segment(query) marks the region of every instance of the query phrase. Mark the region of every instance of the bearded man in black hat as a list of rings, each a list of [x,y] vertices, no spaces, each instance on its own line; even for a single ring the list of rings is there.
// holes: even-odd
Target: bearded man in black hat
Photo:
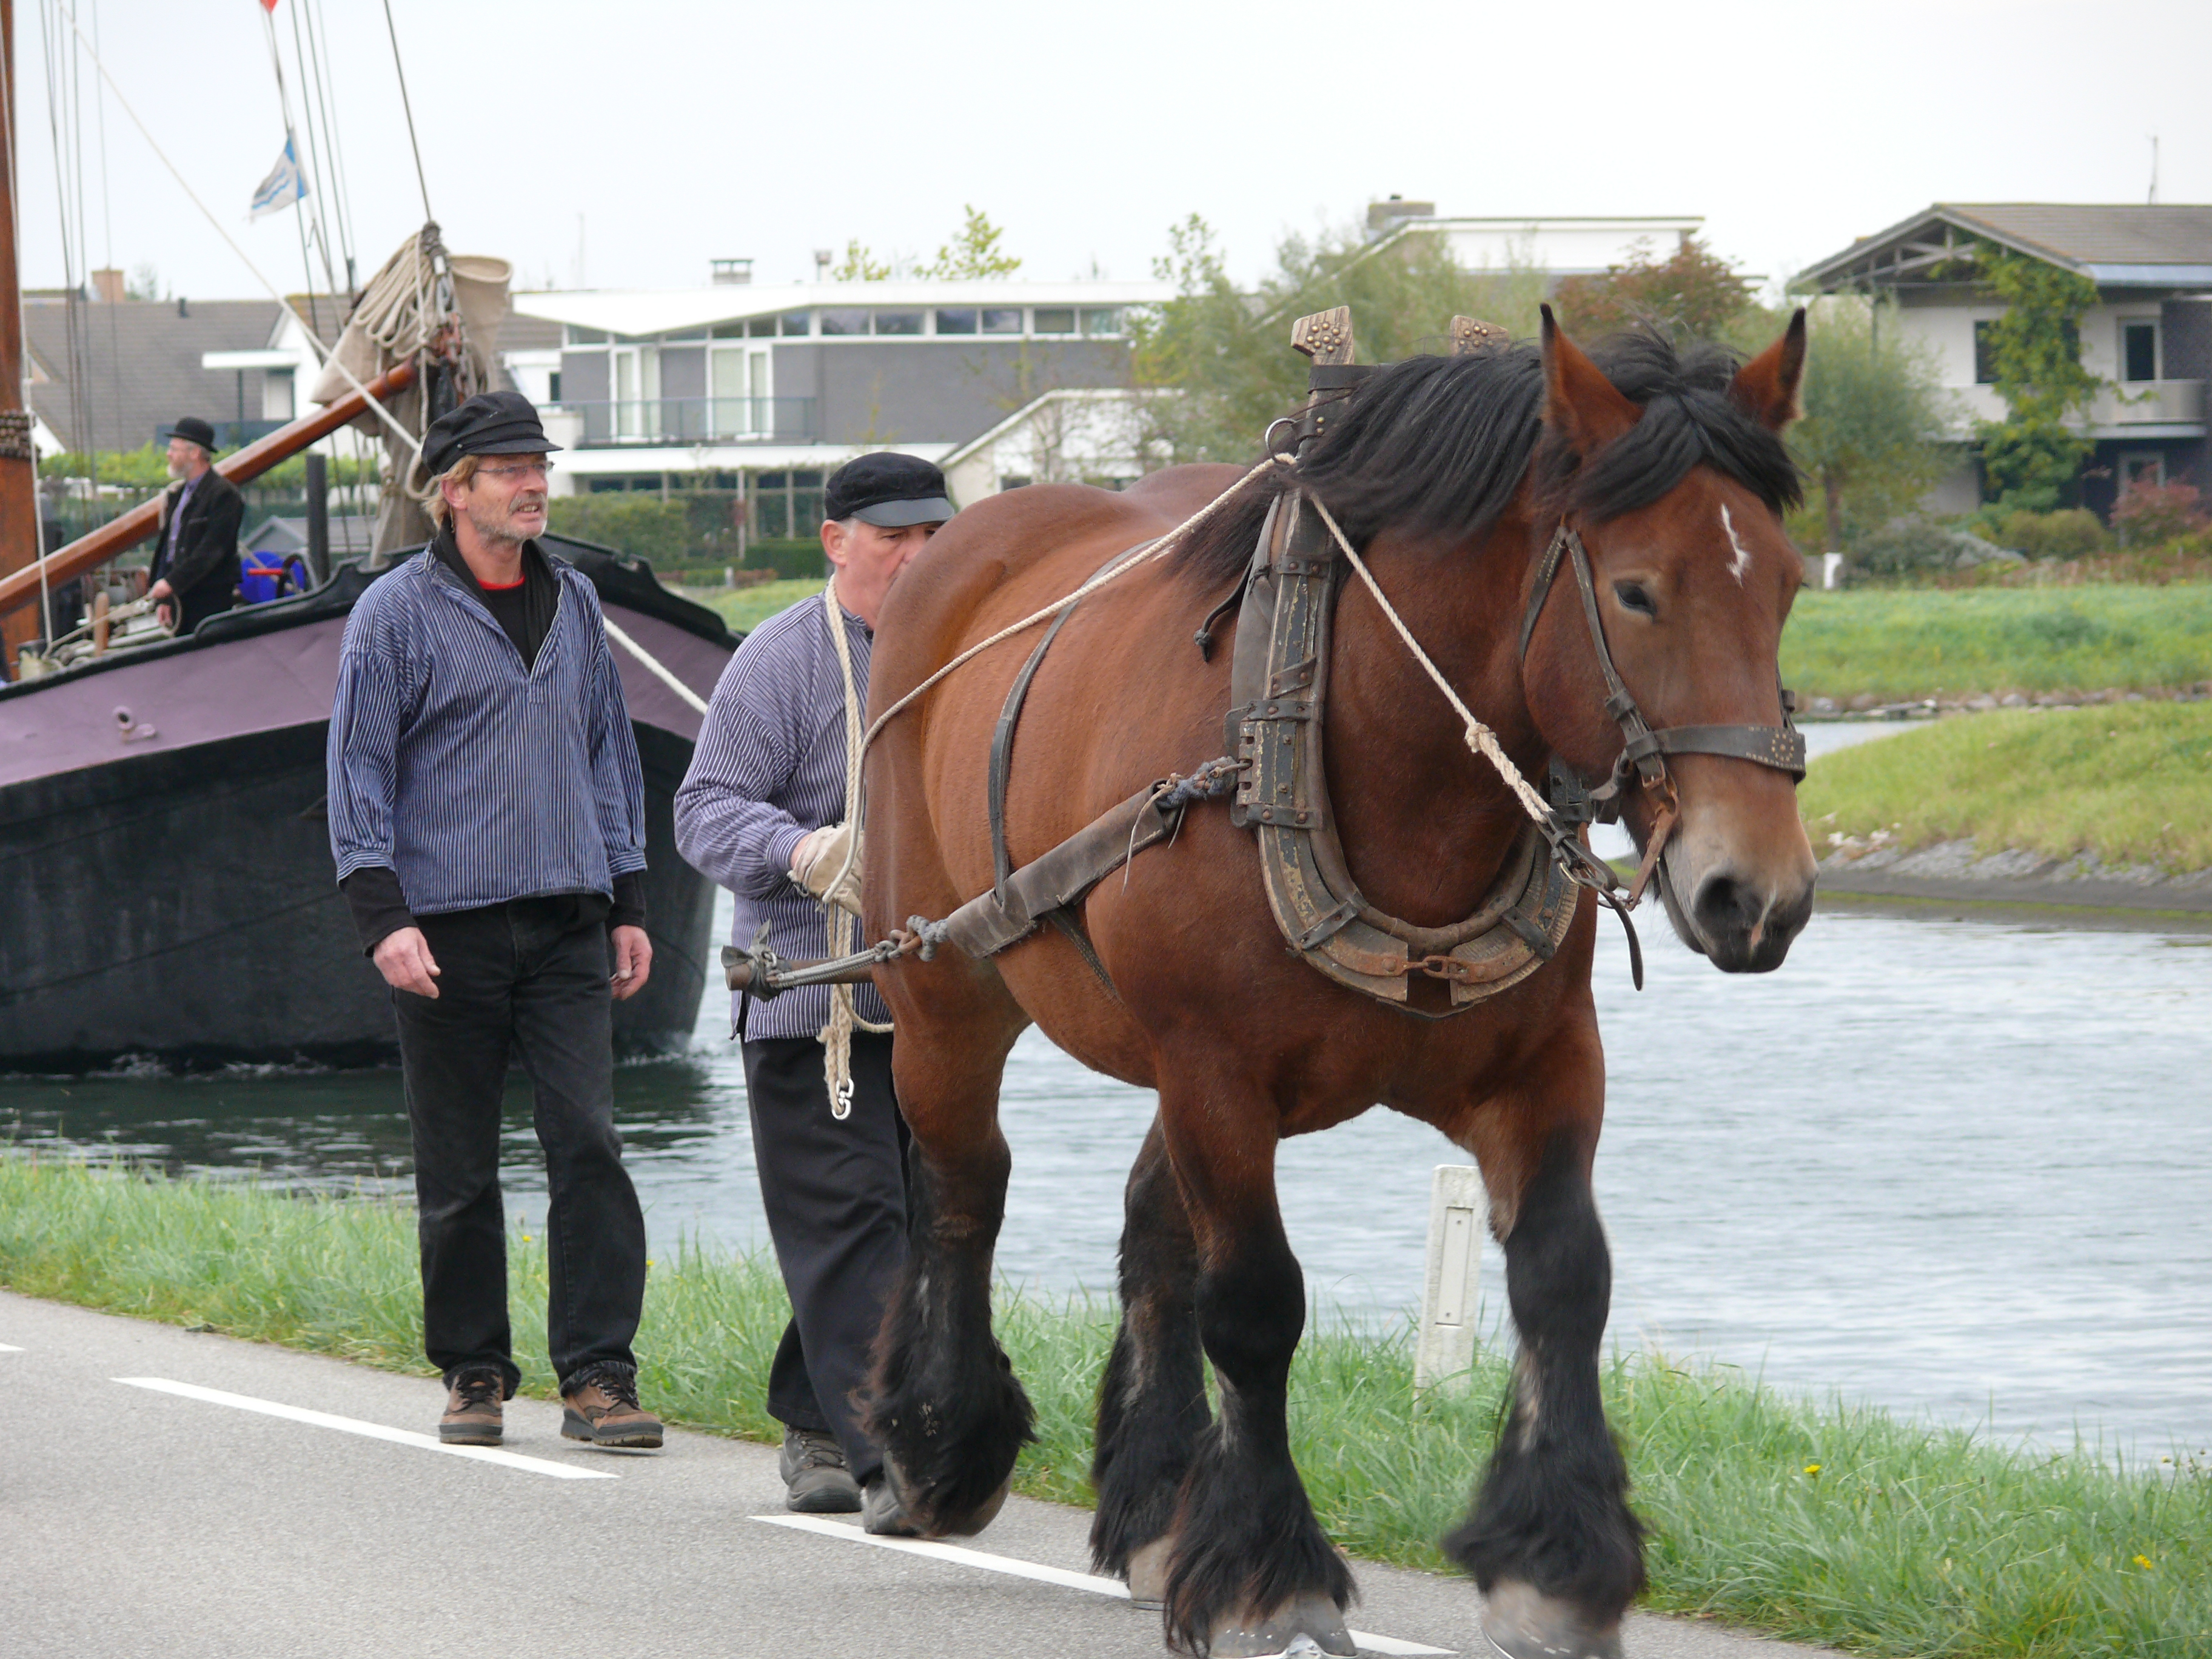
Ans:
[[[642,888],[645,828],[640,760],[593,587],[580,573],[543,551],[551,450],[532,405],[517,392],[476,396],[430,425],[422,445],[438,533],[426,550],[376,580],[345,626],[328,750],[328,819],[339,878],[368,952],[392,991],[416,1165],[426,1349],[450,1390],[440,1437],[450,1444],[493,1445],[501,1439],[501,1404],[520,1380],[511,1352],[499,1167],[501,1101],[511,1054],[534,1085],[536,1129],[548,1162],[549,1350],[565,1406],[563,1436],[608,1447],[659,1447],[663,1425],[639,1406],[634,1351],[647,1269],[642,1216],[612,1120],[611,1002],[642,989],[651,969]]]
[[[872,986],[799,989],[737,1012],[764,1211],[793,1311],[769,1375],[768,1410],[787,1426],[781,1461],[788,1509],[802,1512],[860,1511],[869,1533],[910,1534],[880,1449],[861,1426],[855,1404],[890,1285],[905,1257],[904,1129],[893,1091],[888,1011]],[[857,908],[847,733],[865,710],[873,631],[891,586],[953,509],[939,469],[915,457],[885,452],[857,457],[827,479],[821,539],[834,574],[827,589],[760,624],[741,645],[716,686],[675,811],[678,851],[736,897],[733,942],[744,946],[765,924],[772,949],[795,958],[823,957],[842,926],[824,907]],[[836,1094],[829,1075],[847,1061]]]
[[[212,468],[216,437],[210,422],[189,416],[173,424],[167,443],[167,469],[173,481],[163,493],[148,596],[156,601],[156,614],[166,625],[173,618],[178,634],[191,634],[206,617],[232,608],[242,574],[237,545],[245,507],[237,488]]]

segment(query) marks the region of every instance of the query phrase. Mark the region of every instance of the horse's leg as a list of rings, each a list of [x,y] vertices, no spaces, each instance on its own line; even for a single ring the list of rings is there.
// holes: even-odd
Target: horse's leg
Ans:
[[[989,1293],[994,1248],[1003,1217],[1011,1155],[996,1119],[1000,1076],[1019,1019],[994,1020],[994,1007],[957,1010],[952,1018],[902,1019],[895,1057],[897,1091],[910,1131],[908,1261],[887,1305],[867,1401],[866,1425],[884,1449],[886,1469],[908,1520],[927,1536],[971,1535],[989,1523],[1003,1503],[1018,1449],[1032,1437],[1033,1410],[993,1331]]]
[[[1176,1498],[1209,1419],[1195,1304],[1197,1256],[1190,1224],[1167,1152],[1164,1131],[1156,1118],[1127,1182],[1120,1257],[1121,1322],[1100,1388],[1092,1478],[1098,1498],[1091,1537],[1093,1560],[1101,1571],[1126,1578],[1138,1606],[1164,1605],[1166,1564]]]
[[[1219,1382],[1220,1416],[1202,1431],[1178,1498],[1168,1565],[1164,1620],[1170,1645],[1218,1659],[1279,1653],[1303,1634],[1329,1655],[1355,1652],[1340,1613],[1356,1594],[1348,1565],[1321,1530],[1291,1458],[1287,1430],[1287,1376],[1305,1318],[1303,1274],[1282,1229],[1273,1180],[1279,1115],[1273,1102],[1249,1083],[1222,1073],[1192,1080],[1187,1071],[1162,1091],[1162,1121],[1196,1242],[1199,1265],[1194,1298],[1200,1340]]]
[[[1486,1600],[1486,1633],[1511,1659],[1617,1659],[1620,1615],[1644,1583],[1640,1525],[1626,1505],[1627,1470],[1605,1421],[1599,1389],[1598,1351],[1609,1307],[1611,1261],[1589,1180],[1601,1110],[1602,1066],[1593,1028],[1588,1046],[1562,1043],[1516,1111],[1507,1106],[1474,1135],[1506,1258],[1509,1301],[1519,1338],[1510,1411],[1468,1519],[1443,1541],[1446,1553],[1473,1573]]]

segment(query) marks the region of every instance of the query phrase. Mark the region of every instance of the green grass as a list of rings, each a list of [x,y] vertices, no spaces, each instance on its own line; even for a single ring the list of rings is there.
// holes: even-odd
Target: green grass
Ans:
[[[2088,1455],[2036,1455],[1864,1410],[1814,1407],[1761,1388],[1728,1370],[1687,1371],[1639,1354],[1615,1359],[1606,1379],[1611,1413],[1634,1474],[1637,1506],[1650,1526],[1651,1605],[1878,1655],[2063,1659],[2212,1654],[2212,1472],[2198,1452],[2155,1475],[2126,1474]],[[246,1187],[161,1181],[19,1157],[0,1159],[0,1280],[19,1291],[428,1374],[416,1347],[419,1308],[411,1210],[387,1200],[301,1200]],[[1492,1437],[1506,1373],[1502,1358],[1486,1355],[1470,1396],[1417,1401],[1404,1335],[1310,1331],[1293,1376],[1293,1431],[1298,1460],[1323,1525],[1353,1555],[1419,1567],[1442,1567],[1432,1540],[1458,1517]],[[641,1340],[647,1400],[675,1419],[714,1431],[769,1439],[777,1432],[759,1403],[787,1304],[770,1263],[687,1248],[653,1262]],[[1085,1504],[1093,1389],[1111,1334],[1111,1315],[1097,1304],[1006,1297],[999,1329],[1039,1409],[1039,1441],[1023,1455],[1017,1486],[1035,1496]],[[517,1340],[532,1392],[545,1393],[543,1247],[517,1232],[511,1266]]]
[[[732,629],[746,633],[768,618],[803,599],[820,594],[824,584],[820,577],[800,580],[781,580],[737,590],[687,590],[690,596],[720,613]]]
[[[2045,589],[1807,591],[1800,595],[1781,642],[1784,678],[1804,697],[1870,696],[1885,702],[1948,694],[2172,689],[2212,680],[2212,584],[2163,586],[2109,586]]]
[[[1985,853],[2018,847],[2057,859],[2089,850],[2109,864],[2152,864],[2174,874],[2212,867],[2212,703],[2141,702],[1991,713],[1936,721],[1917,730],[1835,752],[1814,765],[1799,791],[1800,805],[1817,853],[1826,854],[1833,835],[1869,839],[1878,831],[1905,848],[1971,836]]]

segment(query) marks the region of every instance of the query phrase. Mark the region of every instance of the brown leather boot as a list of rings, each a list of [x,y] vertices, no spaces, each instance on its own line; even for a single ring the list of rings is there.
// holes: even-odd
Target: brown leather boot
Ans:
[[[562,1395],[565,1409],[562,1433],[566,1437],[605,1447],[653,1449],[663,1445],[663,1423],[641,1409],[636,1392],[634,1370],[629,1366],[609,1363],[587,1368],[565,1387]]]
[[[440,1443],[451,1445],[497,1446],[501,1443],[504,1380],[501,1372],[487,1366],[459,1370],[450,1381],[447,1407],[439,1425]]]

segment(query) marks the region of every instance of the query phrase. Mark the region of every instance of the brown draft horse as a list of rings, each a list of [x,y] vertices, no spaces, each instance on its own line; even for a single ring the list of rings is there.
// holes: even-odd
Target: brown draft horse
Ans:
[[[1094,890],[1081,911],[1110,991],[1062,933],[1045,927],[987,962],[949,950],[878,970],[896,1023],[896,1087],[913,1133],[911,1262],[887,1312],[869,1404],[908,1513],[931,1535],[973,1533],[994,1514],[1033,1415],[991,1328],[988,1288],[1011,1158],[996,1116],[1004,1059],[1030,1021],[1083,1064],[1158,1094],[1158,1111],[1127,1184],[1120,1273],[1122,1319],[1099,1396],[1095,1558],[1164,1605],[1169,1643],[1201,1655],[1276,1653],[1302,1636],[1344,1654],[1352,1575],[1315,1520],[1288,1449],[1285,1381],[1306,1316],[1303,1279],[1277,1210],[1276,1145],[1385,1104],[1431,1124],[1480,1164],[1520,1342],[1510,1411],[1468,1519],[1444,1543],[1486,1594],[1486,1631],[1513,1658],[1617,1653],[1620,1616],[1644,1583],[1640,1535],[1598,1392],[1611,1267],[1589,1182],[1602,1112],[1605,1066],[1589,983],[1597,907],[1585,902],[1556,957],[1510,990],[1447,1018],[1424,1018],[1331,981],[1288,949],[1265,897],[1252,836],[1201,803],[1179,832]],[[1778,723],[1777,641],[1803,571],[1778,517],[1798,484],[1781,442],[1804,358],[1804,318],[1753,362],[1633,335],[1585,356],[1546,317],[1542,343],[1413,360],[1375,373],[1293,467],[1255,480],[1185,547],[1085,599],[1042,664],[1014,742],[1006,832],[1015,863],[1034,859],[1152,781],[1221,755],[1230,655],[1194,647],[1193,626],[1236,587],[1273,492],[1295,484],[1328,504],[1425,650],[1539,787],[1552,757],[1599,779],[1623,749],[1575,586],[1561,579],[1522,655],[1518,632],[1540,550],[1563,522],[1585,540],[1612,655],[1652,726]],[[1440,927],[1472,911],[1497,878],[1525,820],[1363,586],[1347,582],[1338,603],[1325,729],[1326,781],[1358,885],[1388,914]],[[1229,467],[1180,467],[1120,493],[1055,484],[1000,495],[950,523],[896,585],[876,647],[871,700],[879,712],[968,645],[1070,592],[1115,553],[1164,533],[1240,476]],[[1037,635],[1032,629],[964,666],[885,727],[866,761],[868,936],[949,911],[993,884],[985,769],[1001,700]],[[1786,774],[1715,754],[1675,761],[1680,812],[1657,883],[1680,937],[1726,971],[1771,970],[1808,916],[1816,870]],[[1642,843],[1652,814],[1639,797],[1627,819]],[[1218,1378],[1219,1415],[1206,1406],[1205,1362]]]

